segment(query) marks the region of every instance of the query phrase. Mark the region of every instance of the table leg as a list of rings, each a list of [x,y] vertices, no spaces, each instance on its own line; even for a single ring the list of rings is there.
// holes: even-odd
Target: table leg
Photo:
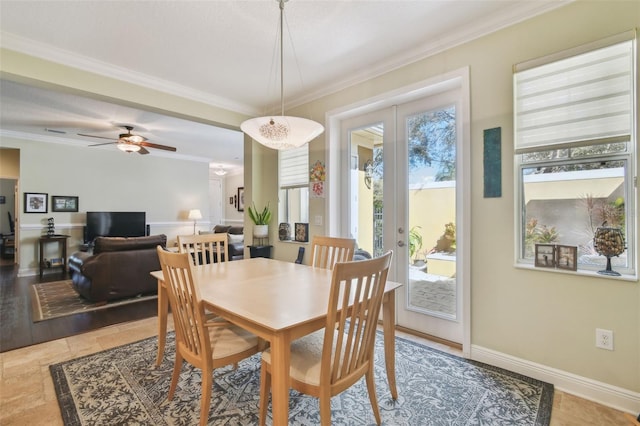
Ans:
[[[273,425],[288,425],[288,414],[290,379],[290,339],[287,333],[280,334],[270,341],[271,359],[271,385]]]
[[[167,327],[168,307],[168,299],[167,290],[162,280],[158,280],[158,351],[157,355],[156,366],[160,366],[163,358],[166,342]]]
[[[384,340],[385,362],[390,391],[393,399],[397,401],[398,395],[395,372],[395,290],[385,294],[383,301],[383,332]]]

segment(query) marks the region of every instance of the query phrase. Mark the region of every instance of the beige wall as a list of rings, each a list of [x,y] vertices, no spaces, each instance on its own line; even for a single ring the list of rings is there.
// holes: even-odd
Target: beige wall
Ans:
[[[471,188],[471,274],[471,339],[473,346],[584,378],[587,383],[594,381],[623,389],[624,396],[635,401],[636,412],[640,410],[637,403],[640,390],[640,285],[636,282],[514,268],[514,206],[512,129],[512,66],[517,63],[596,40],[640,26],[640,1],[576,1],[564,7],[361,83],[298,108],[289,112],[324,122],[326,113],[462,67],[469,66],[471,82]],[[75,88],[132,103],[237,127],[244,117],[204,105],[16,54],[3,50],[0,62],[4,76]],[[257,203],[277,202],[277,156],[245,138],[245,194],[248,203],[255,195]],[[483,129],[502,127],[502,198],[483,199]],[[175,220],[186,191],[195,196],[207,193],[170,180],[160,173],[159,178],[173,193],[172,202],[161,201],[166,194],[155,193],[152,220]],[[24,190],[50,190],[46,172],[58,164],[37,159],[40,146],[30,145],[26,158],[21,159],[21,179],[26,179]],[[277,242],[277,225],[270,230],[276,258],[294,260],[299,245]],[[595,348],[595,327],[614,330],[615,352]],[[310,144],[310,162],[327,159],[325,134]],[[310,199],[310,218],[328,212],[325,199]],[[157,160],[159,168],[176,176],[174,166]],[[66,178],[78,184],[78,170],[64,171]],[[310,235],[325,233],[325,226],[310,225]],[[65,161],[59,149],[48,153],[59,163]],[[110,161],[103,173],[112,177],[116,161]],[[111,187],[109,196],[118,204],[118,195]],[[338,174],[328,163],[329,180]],[[83,166],[83,171],[93,177],[91,166]],[[105,159],[101,156],[92,160],[100,165]],[[84,189],[79,200],[82,210],[84,201]],[[77,191],[75,186],[60,188]]]
[[[554,11],[377,77],[301,107],[290,113],[321,120],[326,113],[469,65],[471,84],[471,223],[471,339],[472,345],[635,392],[636,406],[640,389],[640,286],[638,282],[620,281],[603,278],[514,268],[514,200],[512,131],[512,66],[517,63],[590,42],[640,26],[640,2],[612,1],[577,1]],[[485,199],[483,195],[483,129],[502,127],[502,197]],[[615,351],[611,352],[595,348],[595,328],[614,330]],[[311,148],[320,150],[339,141],[325,141],[326,134],[312,142]],[[309,215],[324,214],[326,205],[317,199]]]
[[[193,205],[208,206],[208,164],[150,156],[128,155],[115,150],[73,147],[5,137],[0,142],[2,146],[20,149],[20,193],[27,192],[47,193],[49,205],[51,195],[79,196],[79,213],[52,212],[50,204],[46,214],[23,214],[22,198],[19,200],[20,208],[19,273],[23,275],[36,272],[38,264],[38,238],[44,231],[47,218],[54,217],[57,232],[71,235],[68,245],[69,254],[77,249],[82,242],[82,227],[86,222],[86,211],[145,211],[151,234],[167,234],[171,245],[178,234],[193,233],[192,222],[187,220],[188,209]],[[44,257],[55,257],[55,245],[49,245]],[[205,229],[209,227],[205,221],[200,221],[197,228]],[[203,212],[204,217],[208,217],[208,210]]]

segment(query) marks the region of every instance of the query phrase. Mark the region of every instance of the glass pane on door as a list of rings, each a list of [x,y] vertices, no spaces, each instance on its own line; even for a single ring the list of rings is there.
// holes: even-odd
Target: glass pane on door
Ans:
[[[374,257],[380,256],[384,251],[383,226],[384,211],[383,204],[383,131],[384,127],[382,123],[377,123],[350,132],[352,158],[351,177],[351,212],[352,216],[350,220],[351,228],[351,234],[356,240],[359,249],[364,251]]]
[[[405,122],[408,145],[408,161],[409,263],[409,282],[407,298],[407,309],[413,311],[455,321],[457,317],[456,249],[456,115],[455,106],[448,107],[407,116]]]

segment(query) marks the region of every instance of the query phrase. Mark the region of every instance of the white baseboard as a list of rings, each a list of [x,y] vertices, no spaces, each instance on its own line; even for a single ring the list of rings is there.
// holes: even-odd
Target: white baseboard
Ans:
[[[471,353],[471,359],[511,371],[553,384],[555,388],[559,390],[637,416],[640,411],[640,393],[618,387],[543,365],[478,346],[472,344]]]

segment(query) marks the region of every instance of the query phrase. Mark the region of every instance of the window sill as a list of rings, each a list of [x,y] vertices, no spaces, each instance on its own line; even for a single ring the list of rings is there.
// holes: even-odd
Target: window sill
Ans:
[[[627,275],[623,274],[619,276],[613,276],[600,274],[596,271],[588,270],[581,270],[579,269],[576,271],[565,270],[556,268],[551,268],[537,267],[530,264],[517,263],[513,266],[518,269],[534,270],[542,272],[546,272],[581,276],[585,276],[597,278],[618,280],[619,281],[638,282],[638,275]]]

